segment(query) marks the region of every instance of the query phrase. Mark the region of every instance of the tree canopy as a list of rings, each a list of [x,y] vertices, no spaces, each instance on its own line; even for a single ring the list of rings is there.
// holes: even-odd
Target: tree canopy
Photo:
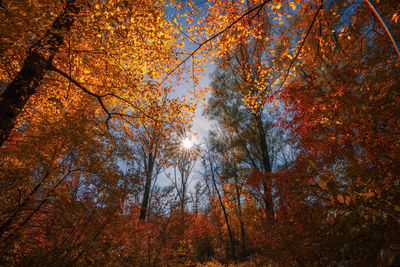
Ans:
[[[229,266],[400,266],[400,90],[400,4],[389,0],[314,0],[214,0],[210,1],[152,0],[24,0],[20,1],[4,0],[0,2],[0,240],[0,265],[9,266]],[[200,109],[212,125],[206,137],[192,132]],[[210,67],[213,71],[208,85],[200,81]]]

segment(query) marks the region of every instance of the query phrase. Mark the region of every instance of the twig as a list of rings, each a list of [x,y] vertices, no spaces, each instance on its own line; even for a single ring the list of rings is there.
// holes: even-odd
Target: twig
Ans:
[[[61,70],[57,68],[53,65],[51,65],[50,68],[51,70],[56,72],[63,76],[73,83],[79,88],[86,93],[96,98],[100,104],[103,110],[106,112],[107,116],[108,116],[106,121],[107,129],[109,129],[109,127],[108,123],[111,118],[111,114],[105,106],[100,95],[94,93],[87,89],[77,81],[66,73]]]
[[[319,12],[322,8],[323,7],[323,3],[322,3],[317,10],[313,18],[312,22],[309,27],[307,32],[303,39],[300,47],[297,52],[295,56],[292,60],[286,72],[285,78],[282,82],[278,90],[279,91],[283,86],[287,79],[289,75],[290,70],[297,59],[302,49],[309,34],[310,33]]]
[[[267,0],[255,7],[254,7],[243,14],[229,25],[225,28],[219,32],[213,35],[208,39],[199,44],[197,48],[193,51],[182,61],[173,69],[167,73],[166,77],[162,80],[160,84],[162,84],[168,77],[185,63],[199,51],[203,46],[227,31],[245,17],[250,14],[256,10],[261,10],[267,3],[271,1],[272,0]]]
[[[112,112],[108,110],[103,101],[103,98],[108,97],[113,97],[118,99],[128,104],[140,112],[144,116],[157,122],[159,121],[146,114],[145,112],[131,102],[113,93],[109,93],[102,95],[97,94],[91,91],[84,86],[69,75],[63,71],[59,69],[53,65],[51,65],[50,69],[58,73],[70,81],[74,84],[84,92],[97,99],[97,100],[100,104],[102,108],[106,113],[107,114],[107,118],[106,123],[108,131],[109,129],[109,121],[113,115],[116,115],[122,117],[137,118],[137,116],[130,115],[128,114],[124,114],[116,112]]]

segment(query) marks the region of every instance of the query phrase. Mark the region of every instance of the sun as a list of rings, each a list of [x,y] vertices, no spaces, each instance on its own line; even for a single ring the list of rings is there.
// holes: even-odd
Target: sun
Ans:
[[[182,148],[188,150],[189,150],[193,147],[194,143],[194,141],[189,137],[187,137],[183,139],[181,143]]]

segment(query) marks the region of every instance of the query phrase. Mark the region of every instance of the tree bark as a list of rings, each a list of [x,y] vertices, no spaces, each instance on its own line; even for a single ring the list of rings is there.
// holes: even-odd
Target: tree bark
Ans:
[[[217,194],[220,205],[223,211],[224,216],[227,227],[228,233],[230,239],[232,258],[233,260],[236,264],[236,257],[234,239],[233,234],[231,229],[229,221],[227,212],[220,193],[216,184],[215,177],[213,169],[213,167],[211,164],[211,159],[209,159],[210,165],[211,174],[211,178],[213,183],[214,188]]]
[[[74,15],[80,12],[74,0],[68,0],[63,11],[55,20],[44,36],[32,46],[30,47],[28,55],[24,62],[22,67],[13,80],[9,83],[4,92],[0,97],[0,147],[6,141],[14,126],[18,116],[31,96],[35,93],[37,88],[44,77],[45,73],[51,69],[53,59],[64,42],[64,35],[69,32],[74,22]]]
[[[223,203],[222,198],[216,184],[215,179],[216,178],[212,177],[213,182],[218,198],[220,204],[223,211],[224,216],[228,231],[228,233],[230,240],[231,248],[232,258],[236,263],[236,256],[235,249],[234,240],[230,225],[226,209]]]
[[[259,135],[259,143],[261,152],[263,168],[263,173],[271,173],[272,169],[270,163],[269,153],[267,144],[266,139],[266,135],[261,117],[261,115],[256,115],[255,118]],[[269,186],[265,181],[263,182],[264,198],[263,196],[265,207],[266,213],[273,217],[273,205],[272,198],[271,181],[269,181]]]
[[[145,220],[147,212],[149,200],[151,184],[152,177],[153,173],[154,163],[154,158],[150,153],[146,172],[146,179],[144,193],[140,211],[139,220]]]
[[[240,192],[238,179],[236,175],[235,174],[234,180],[235,178],[235,187],[237,203],[238,212],[238,216],[240,225],[241,237],[241,244],[243,252],[246,256],[247,252],[247,241],[243,218],[241,201],[240,198],[241,198],[241,194]]]

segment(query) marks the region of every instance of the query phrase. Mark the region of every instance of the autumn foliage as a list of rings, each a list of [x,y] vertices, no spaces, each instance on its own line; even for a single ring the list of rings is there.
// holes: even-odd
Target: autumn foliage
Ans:
[[[326,1],[256,0],[203,1],[129,0],[86,1],[0,0],[0,242],[0,266],[366,266],[400,266],[400,85],[400,3],[388,0]],[[202,116],[212,122],[208,135],[201,137],[191,132],[195,125],[203,106]],[[213,72],[209,79],[210,89],[201,81],[210,68]]]

